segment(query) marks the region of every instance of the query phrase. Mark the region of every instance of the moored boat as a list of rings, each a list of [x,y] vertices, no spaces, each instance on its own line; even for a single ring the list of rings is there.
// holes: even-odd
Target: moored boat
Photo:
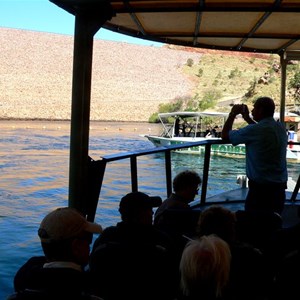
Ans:
[[[206,141],[221,140],[221,131],[224,123],[229,113],[215,112],[187,112],[182,112],[160,113],[158,116],[162,126],[162,132],[158,135],[147,134],[143,135],[145,137],[157,147],[199,142]],[[300,161],[300,145],[298,145],[297,133],[300,120],[300,116],[293,113],[285,113],[285,122],[289,143],[287,146],[287,159],[293,161]],[[220,155],[228,157],[245,157],[245,145],[242,144],[234,146],[231,144],[212,144],[211,149],[211,153],[215,155]],[[203,155],[204,151],[204,146],[197,146],[176,150],[179,153]],[[274,119],[279,119],[279,114],[275,113]]]

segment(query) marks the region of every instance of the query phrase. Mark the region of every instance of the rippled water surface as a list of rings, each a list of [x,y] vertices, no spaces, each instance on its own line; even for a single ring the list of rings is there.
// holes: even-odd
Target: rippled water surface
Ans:
[[[8,122],[0,121],[0,226],[0,300],[13,292],[13,278],[18,268],[32,256],[42,254],[37,234],[39,223],[46,214],[53,209],[60,206],[67,206],[68,188],[69,138],[69,122]],[[92,123],[90,131],[90,155],[94,160],[103,155],[132,150],[154,148],[148,140],[138,135],[150,132],[157,132],[159,127],[155,125],[128,123]],[[96,216],[96,220],[104,227],[114,224],[119,221],[118,207],[119,199],[130,190],[130,183],[129,162],[125,160],[108,164],[100,197]],[[213,195],[226,190],[237,187],[236,182],[237,175],[244,174],[244,160],[216,157],[212,157],[210,176],[208,187],[208,195]],[[155,155],[138,159],[139,190],[165,198],[164,158],[160,155]],[[202,175],[202,165],[203,157],[190,155],[174,154],[172,162],[173,175],[186,168],[195,169]],[[299,164],[291,164],[289,168],[289,176],[296,180],[299,173]]]

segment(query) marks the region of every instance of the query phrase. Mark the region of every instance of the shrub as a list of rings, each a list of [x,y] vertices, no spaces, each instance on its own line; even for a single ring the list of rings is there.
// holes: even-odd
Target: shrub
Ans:
[[[219,81],[216,79],[215,79],[212,84],[214,86],[218,86]]]
[[[293,78],[291,78],[291,80],[289,82],[289,87],[294,88],[296,89],[300,87],[300,71],[299,71],[295,73]]]
[[[193,98],[191,99],[190,99],[186,101],[184,111],[197,111],[198,109],[198,103],[197,99]]]
[[[251,57],[251,59],[249,61],[252,65],[255,61],[255,57]]]
[[[253,97],[256,93],[256,92],[255,88],[256,90],[257,80],[255,76],[252,82],[250,82],[250,86],[244,96],[245,98],[249,98]]]
[[[228,76],[229,79],[231,79],[237,76],[240,76],[241,75],[241,71],[239,71],[237,67],[233,70],[231,70],[229,75]]]
[[[199,68],[197,76],[200,77],[203,75],[203,69],[201,68]]]
[[[148,120],[149,123],[159,123],[158,113],[153,113],[155,114],[152,114]]]
[[[201,99],[199,95],[200,94],[196,94],[195,98],[198,99],[198,109],[201,111],[203,111],[209,108],[211,108],[215,106],[217,102],[217,101],[221,96],[221,92],[213,90],[205,92],[205,93]]]
[[[189,58],[187,60],[187,65],[190,67],[192,67],[194,63],[193,59]]]

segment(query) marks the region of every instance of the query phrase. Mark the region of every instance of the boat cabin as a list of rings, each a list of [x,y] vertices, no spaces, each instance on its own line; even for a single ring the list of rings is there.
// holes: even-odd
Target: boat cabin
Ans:
[[[179,137],[188,137],[192,138],[201,137],[215,137],[220,138],[221,131],[224,123],[229,113],[213,112],[173,112],[171,113],[162,113],[158,114],[158,116],[163,128],[163,130],[160,136],[168,138]]]

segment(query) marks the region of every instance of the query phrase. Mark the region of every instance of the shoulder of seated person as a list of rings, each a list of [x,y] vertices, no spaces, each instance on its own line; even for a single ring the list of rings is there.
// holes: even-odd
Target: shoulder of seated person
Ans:
[[[232,250],[233,252],[235,248],[238,251],[243,251],[245,253],[252,253],[254,255],[261,256],[262,254],[261,250],[247,243],[241,242],[237,242],[232,244]]]

